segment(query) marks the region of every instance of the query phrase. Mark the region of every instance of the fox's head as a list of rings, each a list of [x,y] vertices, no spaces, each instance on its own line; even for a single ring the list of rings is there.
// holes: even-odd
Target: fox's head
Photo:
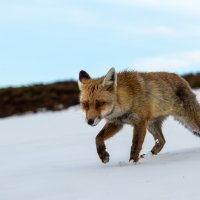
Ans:
[[[116,95],[117,79],[117,75],[114,68],[111,68],[105,77],[97,79],[92,79],[87,72],[83,71],[80,71],[79,76],[79,87],[81,92],[80,95],[80,103],[83,110],[86,114],[86,120],[88,124],[92,126],[96,126],[100,121],[103,118],[107,116],[112,113],[116,100]]]

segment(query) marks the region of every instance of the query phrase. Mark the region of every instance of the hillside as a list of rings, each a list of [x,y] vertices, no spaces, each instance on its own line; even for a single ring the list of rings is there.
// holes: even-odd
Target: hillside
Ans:
[[[76,82],[71,81],[69,82],[61,82],[50,84],[43,85],[43,84],[24,87],[14,88],[8,88],[0,89],[0,118],[6,117],[14,115],[18,115],[30,112],[36,113],[44,110],[48,110],[55,111],[62,110],[74,105],[78,105],[78,98],[79,92],[78,87]]]

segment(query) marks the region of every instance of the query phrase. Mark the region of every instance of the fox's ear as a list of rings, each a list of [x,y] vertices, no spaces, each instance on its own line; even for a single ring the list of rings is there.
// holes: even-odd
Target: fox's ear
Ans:
[[[79,80],[82,84],[84,81],[84,80],[91,79],[88,73],[82,70],[79,72]]]
[[[79,72],[79,80],[78,84],[80,91],[81,89],[81,85],[84,84],[84,81],[90,79],[91,79],[88,73],[82,70]]]
[[[110,88],[114,87],[114,89],[117,85],[117,74],[115,70],[115,68],[111,68],[108,72],[106,76],[103,81],[103,86],[106,87]]]

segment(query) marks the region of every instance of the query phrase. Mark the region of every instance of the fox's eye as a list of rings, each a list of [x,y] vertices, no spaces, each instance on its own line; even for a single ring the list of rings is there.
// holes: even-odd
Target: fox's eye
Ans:
[[[81,103],[83,108],[85,109],[89,109],[89,102],[83,102]]]
[[[105,105],[107,103],[105,102],[101,102],[97,101],[96,104],[96,106],[97,108]]]

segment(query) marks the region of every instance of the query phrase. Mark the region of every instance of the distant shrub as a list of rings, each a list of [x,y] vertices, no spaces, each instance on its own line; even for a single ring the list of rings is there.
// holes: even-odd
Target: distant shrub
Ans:
[[[188,74],[190,75],[186,75],[182,77],[185,78],[189,83],[192,88],[200,88],[200,74]]]
[[[79,93],[78,86],[76,82],[71,81],[69,82],[60,82],[51,84],[43,85],[42,84],[38,85],[34,85],[25,87],[13,88],[0,89],[0,118],[6,117],[14,115],[18,115],[23,114],[27,112],[32,112],[36,113],[42,110],[48,110],[55,111],[68,108],[69,107],[78,104],[78,97]]]

